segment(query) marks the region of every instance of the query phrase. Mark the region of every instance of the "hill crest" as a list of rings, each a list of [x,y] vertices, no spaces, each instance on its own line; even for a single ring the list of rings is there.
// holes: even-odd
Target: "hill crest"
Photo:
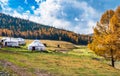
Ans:
[[[87,42],[91,40],[91,36],[87,35],[82,35],[75,33],[71,31],[63,30],[65,29],[60,29],[53,27],[41,24],[40,24],[27,20],[14,17],[1,13],[0,14],[0,36],[7,36],[16,37],[20,37],[28,39],[44,39],[55,40],[59,40],[71,42],[75,44],[87,45],[85,44],[89,43]]]

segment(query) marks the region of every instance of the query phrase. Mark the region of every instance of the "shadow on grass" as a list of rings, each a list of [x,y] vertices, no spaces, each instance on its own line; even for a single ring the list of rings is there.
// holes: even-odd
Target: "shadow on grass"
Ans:
[[[18,50],[14,50],[13,48],[11,49],[12,48],[8,49],[0,49],[0,52],[3,53],[16,54],[22,54],[26,53],[30,54],[35,53],[50,53],[47,51],[38,51],[34,50],[36,51],[32,51],[22,48],[18,48]],[[17,49],[16,47],[15,49]]]
[[[21,53],[50,53],[47,51],[33,51],[28,50],[24,51],[18,51]]]

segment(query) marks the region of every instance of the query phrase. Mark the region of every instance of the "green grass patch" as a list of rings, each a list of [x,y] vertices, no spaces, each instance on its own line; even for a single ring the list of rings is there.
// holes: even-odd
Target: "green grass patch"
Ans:
[[[20,48],[14,48],[8,47],[0,49],[0,58],[1,60],[5,60],[10,62],[14,64],[15,65],[19,66],[21,68],[26,68],[26,71],[31,73],[35,76],[37,75],[36,72],[40,71],[40,73],[44,73],[53,75],[58,76],[120,76],[120,74],[119,70],[117,70],[102,62],[98,60],[92,59],[95,58],[102,58],[94,54],[95,53],[91,51],[84,46],[75,48],[74,50],[67,52],[69,53],[62,54],[64,53],[54,52],[47,52],[49,53],[43,52],[32,52],[24,48],[24,46]]]

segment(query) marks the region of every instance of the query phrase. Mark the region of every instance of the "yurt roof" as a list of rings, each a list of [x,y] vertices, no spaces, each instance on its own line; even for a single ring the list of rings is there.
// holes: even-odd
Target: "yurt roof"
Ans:
[[[39,40],[35,40],[28,46],[40,46],[44,47],[44,46]]]
[[[17,42],[19,41],[14,38],[6,38],[5,42]]]
[[[18,41],[24,41],[24,39],[22,38],[17,38]]]
[[[9,39],[11,38],[9,37],[3,37],[2,40]]]

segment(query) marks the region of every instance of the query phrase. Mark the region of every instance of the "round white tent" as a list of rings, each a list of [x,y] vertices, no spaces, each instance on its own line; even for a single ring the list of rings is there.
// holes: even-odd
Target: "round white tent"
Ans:
[[[28,50],[34,50],[41,51],[45,50],[45,46],[38,40],[34,40],[31,44],[28,45]]]
[[[19,45],[19,44],[17,40],[13,38],[7,38],[3,43],[4,47],[5,46],[18,47]]]
[[[10,37],[3,37],[1,40],[1,42],[3,42],[8,39],[10,39]]]
[[[20,45],[21,45],[25,44],[25,40],[22,38],[17,38],[18,41]]]

